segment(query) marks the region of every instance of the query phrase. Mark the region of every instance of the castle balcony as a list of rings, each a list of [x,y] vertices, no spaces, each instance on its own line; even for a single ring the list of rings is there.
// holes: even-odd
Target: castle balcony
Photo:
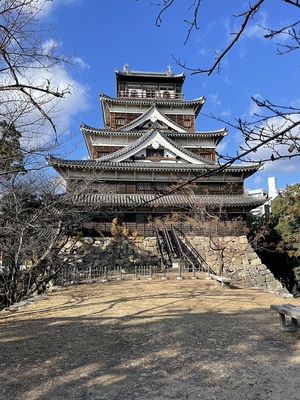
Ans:
[[[168,91],[168,90],[164,91],[148,90],[139,90],[132,89],[130,90],[123,90],[118,92],[118,97],[121,98],[140,98],[150,99],[171,100],[184,100],[184,94],[181,92]]]

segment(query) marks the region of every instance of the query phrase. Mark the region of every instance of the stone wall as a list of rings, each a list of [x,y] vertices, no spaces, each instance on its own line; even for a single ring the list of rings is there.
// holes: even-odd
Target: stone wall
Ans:
[[[61,252],[61,259],[63,264],[71,267],[75,266],[80,269],[96,266],[129,268],[135,265],[161,265],[160,258],[156,245],[156,238],[152,237],[142,238],[119,238],[117,241],[112,238],[94,238],[86,237],[72,240],[68,242]],[[245,236],[227,237],[222,238],[222,243],[225,248],[223,255],[224,263],[224,275],[232,278],[233,285],[255,287],[276,292],[287,292],[271,272],[261,261],[248,242]],[[211,249],[208,237],[189,237],[188,240],[197,250],[201,255],[209,266],[217,273],[219,264],[219,259],[218,252]]]
[[[231,277],[234,284],[245,286],[262,288],[274,291],[278,291],[282,290],[282,284],[277,280],[275,278],[271,271],[263,264],[258,256],[249,243],[246,236],[240,236],[236,237],[226,237],[222,238],[222,243],[225,247],[224,254],[224,275]],[[189,240],[203,257],[207,263],[214,271],[218,272],[219,260],[218,252],[211,249],[208,237],[190,237]]]
[[[76,266],[79,268],[86,268],[89,266],[104,266],[109,267],[118,266],[124,268],[129,268],[135,264],[142,264],[149,265],[160,264],[160,260],[158,256],[156,245],[156,238],[147,237],[142,239],[124,238],[120,238],[116,241],[112,238],[95,238],[87,237],[85,238],[75,238],[69,241],[62,250],[60,255],[63,263],[72,266]]]

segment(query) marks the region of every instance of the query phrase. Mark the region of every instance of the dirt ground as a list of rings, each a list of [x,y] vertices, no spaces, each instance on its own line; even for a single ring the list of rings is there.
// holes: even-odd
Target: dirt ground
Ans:
[[[245,400],[299,400],[300,353],[300,332],[282,332],[279,328],[278,315],[270,310],[270,304],[280,304],[289,303],[300,306],[300,299],[283,299],[276,295],[252,289],[239,288],[225,289],[215,287],[214,282],[206,279],[199,280],[139,281],[130,280],[70,286],[40,298],[35,298],[34,302],[13,312],[1,311],[0,316],[0,399],[7,400],[105,400],[157,400],[162,399]]]

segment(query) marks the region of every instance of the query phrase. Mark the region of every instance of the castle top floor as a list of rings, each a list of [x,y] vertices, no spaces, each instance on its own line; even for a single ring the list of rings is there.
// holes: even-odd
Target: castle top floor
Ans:
[[[129,97],[145,99],[154,99],[183,100],[184,96],[182,89],[185,78],[185,74],[184,73],[177,75],[174,74],[171,67],[169,66],[167,72],[149,72],[133,71],[129,70],[128,66],[126,63],[122,72],[116,70],[117,92],[117,98],[127,98]]]

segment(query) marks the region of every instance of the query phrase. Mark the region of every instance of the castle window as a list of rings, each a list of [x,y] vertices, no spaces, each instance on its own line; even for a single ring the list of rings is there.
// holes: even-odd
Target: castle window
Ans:
[[[160,149],[148,148],[150,149],[146,149],[146,157],[163,157],[164,155],[164,149]]]
[[[189,128],[191,127],[191,120],[187,119],[186,118],[183,122],[184,127]]]
[[[110,154],[110,152],[106,151],[98,151],[97,154],[97,158],[101,158],[102,157]]]
[[[139,223],[143,223],[147,222],[147,219],[145,214],[136,214],[136,222]]]
[[[116,118],[115,119],[115,125],[118,126],[122,126],[126,124],[126,120],[127,119],[118,117]]]
[[[146,97],[149,98],[154,98],[155,96],[155,89],[151,88],[147,88],[146,91]]]

